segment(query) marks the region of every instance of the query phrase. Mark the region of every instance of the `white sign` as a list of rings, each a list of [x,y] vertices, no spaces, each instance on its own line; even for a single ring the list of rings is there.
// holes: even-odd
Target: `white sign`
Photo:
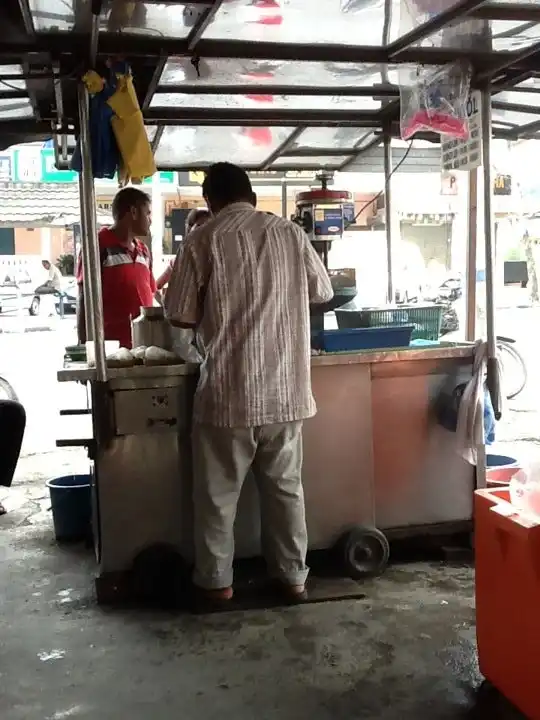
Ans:
[[[444,172],[444,170],[441,174],[441,195],[454,196],[458,195],[458,175],[454,172]]]
[[[30,150],[19,150],[17,167],[18,179],[23,182],[40,182],[42,178],[41,159],[41,151],[40,149],[36,151]]]
[[[442,168],[443,172],[458,170],[471,170],[478,167],[482,164],[482,141],[481,108],[482,97],[480,91],[471,91],[466,107],[469,129],[469,139],[463,140],[449,137],[441,140]]]

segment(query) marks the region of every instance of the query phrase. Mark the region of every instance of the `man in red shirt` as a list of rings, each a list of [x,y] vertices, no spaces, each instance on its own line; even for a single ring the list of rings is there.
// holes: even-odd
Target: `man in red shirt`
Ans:
[[[100,229],[99,237],[104,326],[105,340],[119,340],[121,347],[131,348],[131,320],[140,314],[140,306],[152,306],[156,287],[152,271],[152,264],[148,247],[138,238],[148,236],[151,222],[151,201],[147,194],[135,187],[126,187],[118,192],[112,203],[113,227]],[[87,338],[84,303],[83,286],[82,257],[78,257],[77,280],[79,287],[79,297],[77,323],[79,343],[83,344]]]

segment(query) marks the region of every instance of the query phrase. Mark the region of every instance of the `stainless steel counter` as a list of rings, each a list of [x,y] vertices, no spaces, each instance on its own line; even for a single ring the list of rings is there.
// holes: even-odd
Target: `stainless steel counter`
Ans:
[[[442,388],[467,381],[471,376],[475,348],[471,343],[439,346],[317,355],[312,357],[312,379],[318,414],[305,423],[303,472],[310,545],[314,549],[330,547],[345,529],[355,525],[375,525],[385,531],[471,521],[475,470],[459,456],[455,435],[438,426],[432,407]],[[138,366],[109,370],[109,380],[105,388],[95,381],[95,369],[83,364],[74,364],[58,372],[58,381],[91,381],[93,412],[96,523],[100,577],[129,569],[136,555],[150,545],[168,543],[188,559],[192,557],[191,456],[190,447],[192,404],[197,381],[198,365]],[[235,530],[237,556],[246,558],[260,552],[260,523],[257,491],[253,482],[244,483]],[[107,426],[107,432],[98,432],[100,425]]]
[[[475,345],[471,343],[450,343],[427,347],[412,347],[400,349],[336,353],[323,353],[311,356],[311,366],[334,365],[369,364],[383,362],[392,362],[418,360],[434,360],[454,358],[466,358],[473,357]],[[139,365],[126,368],[108,368],[108,376],[110,380],[134,380],[156,378],[168,378],[198,373],[198,364],[185,364],[161,366],[149,366]],[[72,363],[57,372],[58,382],[91,381],[95,380],[96,374],[95,368],[83,363]]]
[[[194,374],[198,373],[198,365],[194,364],[184,363],[176,365],[161,365],[151,366],[139,365],[123,368],[108,368],[108,378],[111,380],[148,380],[154,378],[170,378]],[[81,382],[94,381],[96,378],[96,372],[95,368],[85,363],[71,363],[65,365],[65,367],[57,372],[57,380],[60,382],[72,382],[76,381]]]
[[[453,358],[473,358],[475,350],[475,343],[449,343],[436,346],[422,346],[388,350],[380,349],[353,352],[331,353],[323,353],[312,356],[311,366],[337,365],[370,364],[388,362],[431,360],[441,360]]]

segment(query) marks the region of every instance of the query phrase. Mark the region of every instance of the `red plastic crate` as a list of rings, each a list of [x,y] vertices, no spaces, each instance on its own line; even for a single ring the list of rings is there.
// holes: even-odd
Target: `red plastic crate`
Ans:
[[[540,720],[540,684],[538,670],[540,663],[540,526],[516,515],[505,516],[495,509],[511,511],[508,489],[495,490],[478,490],[475,495],[476,606],[478,650],[480,670],[487,679],[522,712],[531,720]]]

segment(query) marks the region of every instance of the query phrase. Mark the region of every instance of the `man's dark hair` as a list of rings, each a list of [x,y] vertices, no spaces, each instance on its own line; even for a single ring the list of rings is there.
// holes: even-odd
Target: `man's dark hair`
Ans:
[[[216,204],[222,207],[232,203],[245,201],[252,202],[254,197],[251,182],[247,173],[241,168],[233,164],[225,162],[219,162],[209,167],[202,188],[203,196],[208,198],[211,206]]]
[[[120,190],[115,196],[112,203],[112,216],[115,221],[121,220],[125,214],[129,212],[133,208],[138,208],[151,203],[150,196],[145,192],[134,187],[127,187]]]

